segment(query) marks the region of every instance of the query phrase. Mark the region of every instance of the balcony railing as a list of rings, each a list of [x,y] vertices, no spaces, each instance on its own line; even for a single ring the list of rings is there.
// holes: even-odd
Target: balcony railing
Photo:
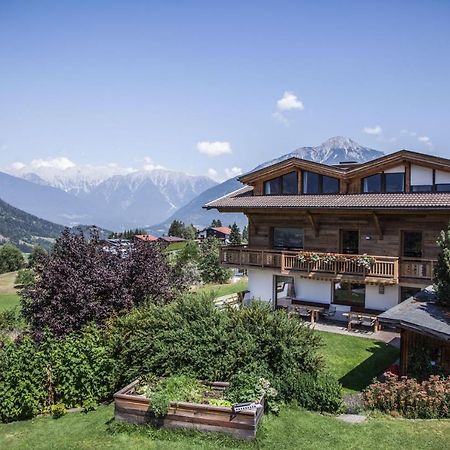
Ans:
[[[244,246],[226,246],[221,248],[220,258],[223,265],[238,267],[279,269],[282,273],[297,272],[306,273],[310,276],[326,275],[341,279],[350,278],[365,281],[397,283],[401,280],[422,283],[432,282],[435,261],[415,258],[403,258],[383,256],[370,256],[372,263],[369,268],[361,264],[360,258],[364,255],[353,255],[331,254],[336,258],[326,258],[327,253],[313,252],[319,257],[315,262],[301,256],[312,252],[275,250],[255,248]]]

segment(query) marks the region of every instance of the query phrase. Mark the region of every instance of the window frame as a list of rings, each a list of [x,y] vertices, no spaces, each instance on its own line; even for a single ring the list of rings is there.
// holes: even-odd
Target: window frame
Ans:
[[[305,246],[305,233],[304,228],[302,228],[291,226],[277,226],[275,227],[271,227],[271,247],[272,249],[281,250],[304,250]],[[302,234],[302,247],[277,246],[275,244],[275,230],[277,229],[293,229],[300,230]]]
[[[335,195],[340,193],[341,183],[341,179],[339,178],[321,174],[307,170],[302,170],[302,182],[301,191],[302,195]],[[318,176],[318,193],[311,193],[305,192],[305,182],[307,172]],[[324,177],[332,179],[337,180],[337,188],[336,192],[324,192],[324,182],[323,184]]]
[[[366,302],[367,288],[366,284],[362,283],[350,282],[334,281],[332,284],[333,293],[332,291],[333,299],[333,304],[354,307],[360,307],[365,308]],[[349,289],[341,291],[346,291],[349,293],[350,301],[336,301],[336,285],[344,283],[349,286]],[[352,296],[351,293],[354,289],[351,287],[355,285],[362,286],[364,287],[364,300],[362,304],[360,303],[352,302],[351,299]]]
[[[267,196],[276,195],[298,195],[298,173],[297,169],[292,171],[288,172],[281,175],[277,177],[272,178],[263,182],[263,195]],[[296,188],[294,193],[285,193],[283,189],[284,188],[283,177],[293,174],[294,172],[296,179]],[[271,182],[276,182],[278,186],[279,190],[279,193],[266,193],[266,184]]]
[[[361,193],[367,194],[384,193],[406,193],[406,172],[378,172],[368,176],[361,178]],[[390,175],[399,175],[400,173],[403,177],[403,184],[402,191],[388,191],[387,188],[386,178]],[[364,189],[364,181],[368,178],[374,177],[379,175],[380,179],[380,191],[366,192]]]

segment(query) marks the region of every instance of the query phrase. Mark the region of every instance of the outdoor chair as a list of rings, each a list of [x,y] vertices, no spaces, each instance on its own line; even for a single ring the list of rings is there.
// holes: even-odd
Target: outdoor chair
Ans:
[[[295,309],[298,315],[302,318],[310,319],[311,313],[308,309],[307,307],[299,306],[301,307],[296,307]]]
[[[330,319],[334,318],[336,314],[336,306],[331,304],[327,311],[324,312],[323,315],[325,318]]]

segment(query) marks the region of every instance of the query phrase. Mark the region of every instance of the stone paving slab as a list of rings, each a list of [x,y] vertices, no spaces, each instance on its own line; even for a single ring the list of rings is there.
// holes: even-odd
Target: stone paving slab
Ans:
[[[348,423],[355,424],[362,423],[366,421],[367,417],[363,415],[353,414],[342,414],[336,417],[338,418],[338,419]]]

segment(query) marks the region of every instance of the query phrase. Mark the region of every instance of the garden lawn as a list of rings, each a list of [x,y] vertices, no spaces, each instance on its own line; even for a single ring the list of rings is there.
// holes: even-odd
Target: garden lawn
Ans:
[[[6,310],[14,307],[19,306],[19,297],[15,288],[14,284],[17,272],[9,272],[11,273],[0,274],[0,311]]]
[[[235,283],[217,284],[207,284],[194,289],[194,292],[199,293],[211,294],[216,298],[222,296],[244,291],[248,289],[248,279],[245,277]]]
[[[326,368],[338,378],[343,387],[344,394],[350,393],[363,390],[376,377],[394,362],[399,356],[399,350],[385,343],[370,339],[318,331],[324,343],[324,347],[320,350],[325,360]]]
[[[309,449],[316,450],[320,448],[341,449],[377,449],[440,450],[448,449],[448,437],[450,433],[450,421],[412,421],[383,417],[371,418],[366,423],[353,425],[345,423],[331,416],[325,416],[294,408],[283,408],[279,416],[266,416],[262,423],[255,442],[243,442],[218,434],[161,430],[155,430],[146,426],[134,426],[118,424],[112,421],[113,406],[101,406],[97,411],[86,414],[80,413],[69,414],[59,419],[45,417],[23,422],[8,424],[0,424],[0,449],[103,449],[136,449],[181,450],[198,449],[211,450],[225,448],[232,449]]]

